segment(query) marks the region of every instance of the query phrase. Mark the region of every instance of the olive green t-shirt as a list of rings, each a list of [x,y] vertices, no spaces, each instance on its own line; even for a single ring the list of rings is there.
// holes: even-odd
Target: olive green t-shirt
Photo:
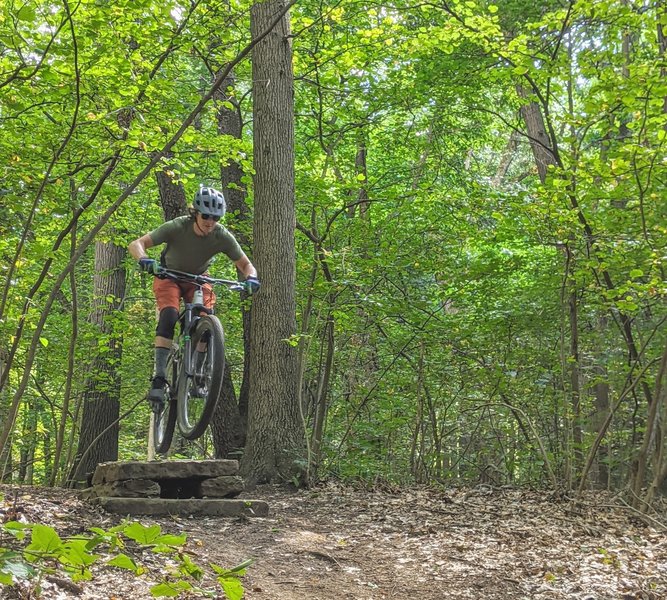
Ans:
[[[234,262],[241,258],[243,254],[242,250],[235,238],[228,230],[218,223],[209,235],[203,237],[195,235],[194,226],[194,220],[186,215],[164,223],[149,234],[154,245],[167,244],[161,255],[161,264],[168,268],[195,274],[202,274],[207,270],[214,256],[221,252],[225,254]]]

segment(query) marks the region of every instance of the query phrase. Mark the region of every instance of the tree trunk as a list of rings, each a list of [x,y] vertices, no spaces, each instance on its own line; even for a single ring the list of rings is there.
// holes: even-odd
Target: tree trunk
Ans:
[[[187,210],[187,204],[184,187],[180,182],[175,183],[167,170],[161,170],[156,173],[156,179],[158,187],[160,200],[165,221],[168,221],[185,214]]]
[[[60,464],[64,446],[67,421],[70,412],[69,408],[72,397],[76,350],[79,331],[79,321],[78,288],[75,274],[73,270],[70,274],[71,312],[71,332],[69,340],[67,374],[64,388],[62,409],[56,435],[54,459],[54,466],[49,481],[49,486],[54,486],[59,475],[66,476],[67,462]],[[74,226],[71,233],[70,258],[74,255],[76,249],[78,228]],[[70,436],[70,445],[67,449],[67,456],[71,458],[73,435],[77,420],[73,418]],[[75,190],[74,181],[70,179],[70,189],[73,197]]]
[[[567,250],[568,256],[567,263],[568,267],[566,285],[568,289],[568,307],[570,331],[570,352],[568,358],[570,373],[570,395],[572,418],[573,460],[571,472],[573,479],[578,477],[583,463],[583,441],[581,421],[581,384],[579,346],[578,301],[575,282],[572,276],[574,259],[568,246]]]
[[[330,297],[330,305],[331,309],[325,323],[322,342],[322,346],[326,348],[324,363],[320,368],[320,374],[317,388],[314,423],[312,437],[312,453],[315,470],[316,472],[321,462],[321,453],[324,429],[328,411],[328,401],[329,383],[333,366],[334,350],[334,320],[332,312],[335,300]]]
[[[646,507],[650,506],[658,489],[662,489],[663,493],[667,494],[667,490],[664,489],[664,484],[667,479],[667,440],[664,436],[657,444],[656,458],[654,468],[654,475],[646,494]],[[659,370],[656,379],[655,403],[659,422],[665,423],[667,418],[667,345],[665,346]]]
[[[304,434],[298,405],[296,344],[290,343],[296,333],[296,306],[295,289],[296,267],[295,235],[294,144],[293,80],[289,17],[286,13],[278,24],[253,50],[254,125],[253,129],[255,178],[254,258],[263,286],[253,299],[250,393],[247,445],[242,464],[242,473],[250,484],[281,480],[291,481],[303,474]],[[266,29],[285,5],[279,0],[255,4],[251,10],[251,28],[253,39]]]
[[[663,382],[667,382],[667,344],[662,357],[656,380],[655,396],[649,407],[642,444],[636,459],[636,469],[632,483],[633,499],[632,505],[636,508],[648,509],[656,488],[662,483],[663,469],[667,468],[662,463],[664,458],[663,453],[663,442],[660,432],[660,422],[661,412],[667,412],[660,405],[667,402],[667,385]],[[653,474],[652,481],[646,496],[642,498],[642,491],[647,473],[649,469],[650,456],[652,448],[656,450],[654,454]]]
[[[492,185],[498,188],[506,176],[509,169],[514,158],[514,155],[517,149],[519,140],[519,135],[516,131],[512,131],[506,147],[503,153],[495,174],[492,181]]]
[[[594,387],[595,399],[595,413],[593,417],[593,431],[599,431],[610,412],[608,374],[605,366],[600,364],[595,364],[593,369],[597,382]],[[596,482],[601,489],[610,489],[610,475],[608,462],[609,454],[609,446],[606,442],[600,445],[596,461]]]
[[[368,218],[369,199],[367,187],[368,176],[367,169],[367,150],[365,141],[362,137],[358,143],[357,152],[355,160],[355,171],[360,179],[360,185],[358,193],[359,212],[361,217],[364,218]]]
[[[537,102],[531,101],[521,106],[520,112],[525,124],[527,133],[538,172],[541,183],[545,183],[548,167],[557,164],[549,135],[546,129],[541,107]],[[521,86],[517,86],[517,91],[519,96],[524,99],[528,97],[527,91]]]
[[[228,361],[225,361],[225,369],[222,388],[214,414],[211,420],[211,430],[213,443],[215,450],[215,458],[237,458],[236,452],[243,448],[245,440],[244,431],[242,426],[236,394],[232,380],[231,369]]]
[[[246,201],[246,192],[241,165],[235,160],[229,160],[221,165],[220,173],[223,191],[227,204],[228,216],[227,221],[236,238],[244,249],[250,248],[251,242],[248,230],[251,224],[249,210]],[[242,136],[242,120],[239,107],[234,94],[235,82],[235,75],[231,71],[215,97],[222,103],[218,112],[218,131],[220,135],[228,135],[240,140]],[[243,307],[242,311],[244,358],[243,373],[237,405],[239,414],[238,423],[232,425],[239,430],[231,433],[238,445],[244,446],[247,424],[249,380],[250,335],[251,309]],[[231,109],[225,103],[231,103]]]
[[[11,444],[6,444],[0,454],[0,483],[10,483],[12,478],[12,461]],[[4,402],[5,398],[4,388],[0,388],[0,421],[4,422],[7,417],[8,409]],[[6,367],[8,354],[4,348],[0,348],[0,380],[4,379],[3,374]]]
[[[666,9],[663,4],[663,10],[658,14],[657,33],[658,43],[660,56],[663,57],[667,54],[667,23],[665,23],[664,18],[667,13],[667,8]],[[662,66],[660,71],[662,79],[667,78],[667,67]],[[667,95],[665,95],[663,102],[663,112],[667,113]],[[662,127],[667,131],[667,123]]]
[[[97,242],[95,248],[95,264],[93,309],[90,320],[97,330],[101,343],[91,366],[90,375],[86,383],[81,428],[75,465],[70,476],[70,485],[83,480],[101,462],[118,460],[118,444],[120,397],[120,385],[118,369],[122,356],[122,343],[115,334],[108,320],[119,308],[120,302],[124,298],[126,281],[124,265],[125,249],[108,242]]]

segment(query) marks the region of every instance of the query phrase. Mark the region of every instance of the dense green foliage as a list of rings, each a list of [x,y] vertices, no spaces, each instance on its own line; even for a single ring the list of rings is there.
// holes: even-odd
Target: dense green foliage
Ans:
[[[302,1],[292,8],[295,87],[299,336],[303,378],[301,402],[310,437],[311,476],[430,482],[445,481],[562,485],[593,484],[620,488],[644,462],[640,484],[659,484],[667,459],[659,415],[667,415],[664,369],[667,223],[665,144],[667,127],[664,37],[667,15],[658,3],[587,0],[570,4],[473,1],[377,4],[347,0],[331,6]],[[0,339],[13,360],[0,396],[2,415],[19,402],[6,460],[18,481],[49,481],[53,469],[67,473],[67,452],[53,465],[54,440],[67,389],[72,399],[64,433],[73,440],[90,361],[107,347],[87,318],[92,306],[93,239],[124,245],[161,221],[153,173],[163,168],[192,195],[199,181],[217,182],[220,165],[236,159],[244,169],[247,200],[252,207],[250,66],[239,62],[233,94],[245,124],[241,140],[217,134],[218,99],[210,102],[174,142],[170,159],[144,171],[174,137],[209,87],[215,73],[249,43],[248,5],[242,2],[113,2],[84,0],[76,4],[5,3],[0,14],[0,173],[2,201],[0,208]],[[149,375],[153,309],[150,291],[129,265],[130,283],[108,334],[123,340],[121,405],[127,410],[142,396]],[[149,412],[142,405],[120,425],[121,458],[142,456]],[[223,313],[236,378],[242,370],[241,320],[232,298]],[[544,140],[537,142],[524,118],[529,105],[542,116]],[[531,149],[540,144],[550,152],[543,178]]]
[[[248,560],[229,570],[212,563],[203,568],[190,557],[191,553],[186,551],[187,537],[162,533],[160,525],[145,526],[138,522],[125,522],[107,530],[97,527],[91,528],[90,532],[62,538],[52,526],[9,521],[0,526],[0,535],[4,538],[0,550],[0,585],[23,585],[28,596],[41,597],[43,583],[49,576],[65,574],[74,582],[93,580],[101,570],[119,569],[129,571],[138,576],[150,576],[160,581],[150,587],[152,597],[175,597],[186,594],[196,594],[202,597],[219,597],[219,590],[210,588],[210,581],[202,581],[206,575],[214,577],[226,599],[241,600],[244,590],[241,580],[252,561]],[[136,557],[144,551],[164,556],[168,566],[163,573],[152,573],[150,568],[141,564]]]

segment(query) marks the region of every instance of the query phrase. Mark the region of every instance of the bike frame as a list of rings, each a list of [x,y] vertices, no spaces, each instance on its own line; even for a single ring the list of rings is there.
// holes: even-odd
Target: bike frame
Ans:
[[[203,303],[203,295],[202,284],[197,284],[192,303],[184,303],[184,308],[179,315],[179,320],[181,324],[181,334],[183,337],[183,343],[178,345],[181,350],[181,360],[184,362],[178,371],[188,377],[193,377],[194,375],[191,357],[192,334],[194,333],[197,323],[201,317],[196,311],[204,310],[209,314],[213,314],[212,310],[206,309]]]

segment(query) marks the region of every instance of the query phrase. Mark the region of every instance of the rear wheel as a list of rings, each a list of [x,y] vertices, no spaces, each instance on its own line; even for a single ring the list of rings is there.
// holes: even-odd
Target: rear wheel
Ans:
[[[156,453],[161,454],[166,454],[171,446],[176,420],[176,398],[179,363],[175,347],[169,355],[167,366],[167,374],[168,382],[164,389],[164,402],[162,411],[154,414],[153,425],[153,433],[154,445]]]
[[[214,412],[222,387],[224,368],[224,331],[216,315],[208,315],[199,319],[191,344],[191,364],[193,373],[189,375],[183,373],[178,383],[178,419],[179,429],[184,438],[190,440],[200,437],[206,429]]]

